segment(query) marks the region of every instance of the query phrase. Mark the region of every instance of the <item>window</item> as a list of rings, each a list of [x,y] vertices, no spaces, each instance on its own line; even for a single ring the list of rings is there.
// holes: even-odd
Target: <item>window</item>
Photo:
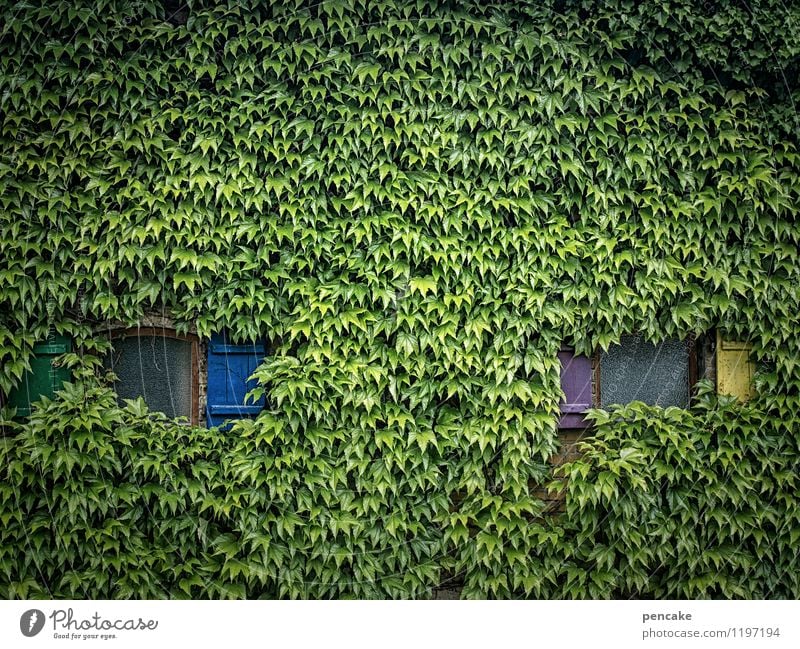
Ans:
[[[695,378],[696,370],[693,341],[667,340],[656,346],[639,336],[624,336],[621,342],[600,355],[599,368],[599,398],[602,408],[614,404],[623,404],[638,400],[650,405],[686,407],[689,403],[690,387]]]
[[[258,385],[256,380],[247,380],[261,362],[265,354],[265,345],[261,342],[252,342],[245,344],[233,344],[224,333],[212,335],[208,348],[208,384],[206,417],[208,426],[224,426],[227,420],[246,417],[255,417],[264,408],[265,400],[263,396],[257,402],[245,404],[245,394]]]
[[[63,382],[71,380],[70,371],[64,367],[56,367],[52,364],[56,356],[71,351],[71,341],[66,337],[53,334],[45,342],[34,345],[30,371],[26,372],[17,388],[11,391],[8,396],[8,405],[15,408],[17,417],[26,417],[31,414],[32,403],[43,397],[53,398],[56,390],[61,388]]]
[[[559,422],[559,428],[586,428],[588,424],[582,413],[592,406],[592,387],[591,383],[592,363],[589,357],[582,355],[576,355],[572,350],[562,349],[558,354],[561,365],[561,386],[566,398],[560,405],[561,415]]]
[[[120,400],[142,397],[151,410],[164,413],[169,417],[187,417],[192,424],[197,424],[198,397],[197,368],[197,339],[193,336],[179,336],[173,330],[154,328],[134,328],[113,336],[113,349],[109,366],[118,378],[114,386]]]
[[[716,342],[716,361],[717,393],[735,396],[742,402],[746,401],[753,396],[753,376],[755,369],[754,363],[750,358],[751,344],[723,339],[721,334],[717,331]]]

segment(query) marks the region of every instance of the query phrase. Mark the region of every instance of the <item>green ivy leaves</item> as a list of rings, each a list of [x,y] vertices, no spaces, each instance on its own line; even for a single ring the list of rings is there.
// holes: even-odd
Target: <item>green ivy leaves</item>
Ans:
[[[679,3],[620,8],[616,3],[511,5],[369,2],[191,4],[184,19],[167,15],[162,2],[109,2],[9,8],[0,64],[0,146],[0,391],[12,390],[29,364],[32,347],[52,327],[93,352],[106,321],[136,322],[147,309],[163,310],[204,337],[225,327],[238,339],[267,338],[271,354],[256,374],[268,411],[227,433],[177,426],[147,412],[142,402],[116,406],[113,395],[88,379],[100,363],[71,356],[80,380],[25,423],[3,422],[14,443],[4,445],[0,547],[14,548],[30,537],[25,554],[0,551],[0,587],[8,596],[425,597],[441,582],[461,584],[465,597],[798,596],[797,582],[785,579],[798,540],[794,481],[800,369],[796,360],[800,232],[795,215],[800,189],[792,86],[784,84],[797,53],[792,8],[770,0],[747,15],[728,5],[689,12]],[[754,342],[756,356],[775,365],[756,377],[761,400],[745,408],[709,398],[691,414],[630,408],[620,413],[596,413],[596,434],[584,457],[564,470],[567,513],[544,517],[541,487],[554,479],[548,461],[560,446],[556,426],[560,393],[556,353],[563,342],[589,353],[637,330],[654,339],[702,332],[716,325]]]

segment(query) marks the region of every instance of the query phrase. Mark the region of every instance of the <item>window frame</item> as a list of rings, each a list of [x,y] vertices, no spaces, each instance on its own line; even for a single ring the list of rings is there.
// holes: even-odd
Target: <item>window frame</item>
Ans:
[[[190,333],[184,334],[178,334],[174,328],[148,326],[146,327],[127,327],[110,332],[109,339],[112,344],[112,354],[113,352],[113,341],[130,337],[158,336],[159,337],[185,341],[190,343],[191,357],[191,415],[188,422],[193,426],[197,426],[199,421],[199,337],[195,334]]]

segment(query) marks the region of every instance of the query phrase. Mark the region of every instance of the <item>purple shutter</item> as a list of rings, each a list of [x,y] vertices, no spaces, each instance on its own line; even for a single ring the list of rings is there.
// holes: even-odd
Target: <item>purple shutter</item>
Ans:
[[[565,394],[565,400],[560,404],[561,416],[559,423],[559,428],[586,428],[589,424],[581,413],[592,407],[592,391],[591,378],[592,366],[590,357],[582,355],[575,355],[573,351],[563,350],[557,354],[561,363],[561,387]]]

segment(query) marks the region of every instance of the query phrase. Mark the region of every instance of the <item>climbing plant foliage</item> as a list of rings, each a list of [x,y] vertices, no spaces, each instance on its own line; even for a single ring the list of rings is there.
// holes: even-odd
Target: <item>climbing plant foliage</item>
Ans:
[[[441,585],[459,586],[464,597],[799,597],[800,308],[796,78],[782,73],[797,65],[796,8],[764,1],[748,14],[735,3],[627,2],[462,3],[340,0],[319,2],[30,2],[3,2],[0,32],[0,390],[14,389],[30,362],[32,345],[53,330],[72,336],[77,351],[63,357],[76,379],[22,422],[5,408],[0,463],[0,594],[9,597],[427,597]],[[755,398],[745,405],[720,396],[703,380],[690,409],[661,409],[635,404],[592,413],[595,424],[579,458],[554,471],[549,460],[558,449],[559,347],[567,344],[586,354],[636,331],[653,341],[714,330],[751,342],[760,365]],[[256,373],[268,406],[259,417],[224,431],[192,427],[149,413],[141,400],[119,405],[101,370],[106,322],[134,323],[154,309],[205,337],[226,327],[235,339],[267,338],[270,353]],[[540,490],[547,485],[567,498],[564,514],[547,514]]]

